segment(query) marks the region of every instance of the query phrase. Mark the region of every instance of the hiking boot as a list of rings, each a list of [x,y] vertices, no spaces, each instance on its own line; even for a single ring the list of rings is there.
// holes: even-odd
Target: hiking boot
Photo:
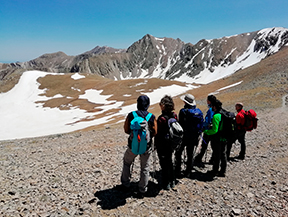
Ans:
[[[215,177],[216,176],[218,172],[217,172],[213,170],[209,170],[211,171],[207,171],[207,174],[213,177]]]
[[[171,184],[170,182],[170,186],[172,189],[175,188],[175,182],[174,180]]]
[[[171,187],[169,183],[168,184],[163,186],[163,189],[168,191],[169,189],[170,191]]]
[[[224,172],[218,172],[217,177],[225,177],[226,176]]]
[[[200,168],[204,168],[205,166],[203,162],[202,161],[198,161],[194,163],[194,165]]]
[[[191,177],[191,172],[189,171],[185,171],[184,176],[184,177],[189,178]]]
[[[143,199],[146,193],[147,192],[143,192],[137,191],[138,192],[134,192],[134,197],[138,199]]]
[[[236,159],[243,160],[245,159],[245,156],[241,155],[240,155],[236,157]]]

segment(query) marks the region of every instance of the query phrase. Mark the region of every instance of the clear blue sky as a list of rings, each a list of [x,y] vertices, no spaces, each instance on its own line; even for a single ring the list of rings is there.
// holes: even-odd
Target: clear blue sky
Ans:
[[[146,34],[150,34],[157,37],[179,38],[186,43],[190,41],[193,45],[202,39],[211,39],[259,30],[264,28],[275,27],[283,27],[288,28],[288,0],[282,0],[184,0],[106,0],[0,0],[0,62],[28,61],[38,57],[43,54],[62,51],[68,55],[77,55],[92,49],[97,46],[108,46],[116,48],[127,48]]]

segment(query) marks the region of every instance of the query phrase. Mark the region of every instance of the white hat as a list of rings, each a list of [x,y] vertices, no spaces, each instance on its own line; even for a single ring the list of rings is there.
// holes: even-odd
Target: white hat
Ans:
[[[237,102],[235,105],[235,106],[238,105],[242,107],[243,107],[243,103],[241,102]]]
[[[195,96],[194,98],[194,96],[190,94],[187,94],[180,97],[180,99],[184,101],[186,103],[192,106],[196,106]]]

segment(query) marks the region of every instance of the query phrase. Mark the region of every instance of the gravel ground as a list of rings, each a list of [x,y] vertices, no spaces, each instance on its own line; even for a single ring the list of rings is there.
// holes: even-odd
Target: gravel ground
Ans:
[[[161,180],[157,156],[154,159],[150,169],[154,172],[150,179],[148,195],[142,199],[136,198],[132,192],[122,193],[114,187],[120,183],[120,176],[122,168],[122,160],[126,145],[127,135],[124,134],[122,127],[86,132],[81,132],[43,137],[6,141],[0,141],[0,216],[287,216],[288,210],[288,151],[287,147],[288,133],[288,113],[287,104],[282,107],[274,110],[264,110],[259,112],[259,124],[257,129],[246,134],[247,148],[247,155],[244,161],[232,160],[228,164],[226,177],[213,179],[206,175],[206,171],[211,169],[211,165],[206,164],[204,168],[194,168],[192,177],[180,179],[175,188],[169,191],[161,190],[158,184]],[[139,175],[139,161],[137,157],[133,169],[132,178],[136,185]],[[240,150],[240,146],[237,142],[232,149],[231,156],[237,156]],[[207,162],[210,157],[212,151],[208,149]]]

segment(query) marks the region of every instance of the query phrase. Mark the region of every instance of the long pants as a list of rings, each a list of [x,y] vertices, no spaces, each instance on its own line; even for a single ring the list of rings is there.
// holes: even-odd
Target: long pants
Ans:
[[[166,185],[171,184],[175,181],[175,177],[174,166],[172,158],[173,151],[169,149],[167,150],[165,150],[157,149],[157,152],[160,164],[162,171],[162,185],[164,186],[168,186]]]
[[[176,164],[175,168],[175,172],[178,176],[181,172],[181,158],[185,147],[186,147],[187,155],[187,164],[185,173],[189,174],[191,172],[193,164],[193,157],[194,147],[198,145],[199,139],[199,135],[196,135],[190,138],[184,137],[180,148],[175,152],[175,158]]]
[[[227,146],[227,158],[229,158],[233,143],[235,143],[237,139],[238,140],[241,146],[241,149],[239,155],[241,157],[245,157],[246,151],[246,146],[245,139],[246,131],[237,131],[236,136],[236,137],[229,140],[228,139]]]
[[[220,171],[220,173],[224,173],[225,174],[227,166],[227,158],[226,151],[227,143],[226,141],[222,141],[218,140],[219,141],[212,141],[213,147],[213,155],[214,159],[213,164],[213,169],[212,169],[215,174],[218,173],[219,169],[219,167],[221,168]]]
[[[149,176],[150,158],[152,151],[151,147],[150,149],[145,152],[145,153],[140,155],[140,163],[141,169],[140,176],[140,180],[138,184],[139,190],[142,193],[146,193],[149,179]],[[123,162],[123,168],[121,178],[121,182],[124,186],[128,187],[130,186],[131,172],[131,166],[136,156],[129,147],[127,149],[124,155]]]
[[[208,135],[204,133],[203,134],[203,140],[202,140],[200,153],[195,157],[195,162],[202,162],[202,159],[204,155],[205,154],[208,147],[208,143],[211,141],[211,137]]]

